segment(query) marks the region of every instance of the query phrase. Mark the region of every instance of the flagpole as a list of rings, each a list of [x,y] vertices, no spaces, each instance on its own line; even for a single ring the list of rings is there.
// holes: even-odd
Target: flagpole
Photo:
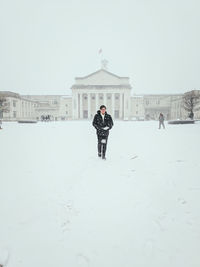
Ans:
[[[103,51],[101,47],[99,50],[99,57],[100,63],[99,61],[100,65],[101,70],[102,68],[103,54]]]

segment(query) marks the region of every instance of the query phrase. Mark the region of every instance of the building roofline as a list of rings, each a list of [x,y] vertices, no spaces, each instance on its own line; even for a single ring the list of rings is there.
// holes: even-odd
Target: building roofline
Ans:
[[[18,93],[17,93],[10,91],[0,91],[0,95],[1,95],[5,97],[10,97],[21,98],[21,95]]]
[[[98,73],[102,71],[115,77],[119,79],[125,78],[129,79],[129,77],[125,77],[119,76],[106,70],[101,68],[101,69],[98,70],[86,76],[80,77],[75,77],[75,80],[78,80],[85,79],[92,76],[93,75]]]
[[[22,95],[20,96],[27,97],[31,97],[40,96],[38,97],[43,96],[60,96],[58,97],[63,96],[65,97],[69,96],[69,97],[72,95],[58,95],[50,94],[46,95],[46,94],[35,95],[31,94],[32,95]]]
[[[132,88],[130,84],[118,85],[87,85],[79,84],[75,84],[70,88],[73,89],[80,89],[91,88],[89,89],[94,88],[100,89],[103,88],[126,88],[130,89]]]
[[[177,94],[179,93],[174,94],[170,94],[164,93],[162,94],[141,94],[144,96],[179,96],[184,94],[182,93]],[[136,94],[135,96],[137,96]],[[134,98],[134,95],[133,96]]]

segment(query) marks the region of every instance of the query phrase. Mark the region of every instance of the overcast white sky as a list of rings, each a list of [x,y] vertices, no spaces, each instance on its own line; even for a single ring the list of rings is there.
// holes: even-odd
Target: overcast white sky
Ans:
[[[102,47],[104,57],[109,61],[108,70],[120,76],[130,76],[133,92],[137,94],[148,93],[177,93],[200,87],[200,0],[119,0],[97,0],[0,0],[0,90],[8,90],[24,94],[68,94],[71,86],[74,82],[74,77],[87,75],[100,68],[100,59],[97,51]]]

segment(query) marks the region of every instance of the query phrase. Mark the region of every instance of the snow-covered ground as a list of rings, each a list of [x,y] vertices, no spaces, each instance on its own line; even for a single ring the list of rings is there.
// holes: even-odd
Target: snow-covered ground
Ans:
[[[135,267],[200,267],[200,250],[200,156],[200,124],[190,125],[167,125],[166,130],[158,130],[158,122],[116,122],[110,133],[106,161],[97,158],[96,145],[96,134],[90,122],[67,122],[27,124],[4,123],[3,129],[0,133],[0,260],[5,261],[9,252],[8,267],[16,267]]]

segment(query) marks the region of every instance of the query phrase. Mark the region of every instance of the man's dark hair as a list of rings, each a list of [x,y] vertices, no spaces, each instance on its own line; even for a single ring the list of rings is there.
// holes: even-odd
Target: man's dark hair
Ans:
[[[106,109],[106,106],[105,105],[101,105],[100,108],[100,110],[104,108]]]

